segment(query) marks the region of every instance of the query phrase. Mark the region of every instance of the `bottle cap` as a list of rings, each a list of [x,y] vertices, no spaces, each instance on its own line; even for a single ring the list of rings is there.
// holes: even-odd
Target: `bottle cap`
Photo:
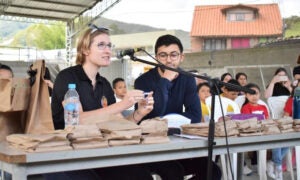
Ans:
[[[76,88],[76,84],[68,84],[68,88],[71,89],[75,89]]]

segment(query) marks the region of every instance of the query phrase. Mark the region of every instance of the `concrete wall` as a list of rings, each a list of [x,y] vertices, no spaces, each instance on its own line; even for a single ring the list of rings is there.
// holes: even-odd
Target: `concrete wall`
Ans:
[[[279,67],[285,67],[289,72],[290,78],[292,68],[297,65],[296,63],[297,59],[300,54],[300,43],[294,43],[294,44],[278,46],[274,47],[265,47],[245,49],[220,51],[204,52],[193,53],[185,54],[185,61],[181,65],[182,68],[186,70],[197,69],[201,73],[206,73],[212,77],[220,77],[223,73],[228,72],[234,75],[238,72],[245,72],[248,76],[248,82],[256,83],[264,90],[265,86],[269,83],[275,71]]]

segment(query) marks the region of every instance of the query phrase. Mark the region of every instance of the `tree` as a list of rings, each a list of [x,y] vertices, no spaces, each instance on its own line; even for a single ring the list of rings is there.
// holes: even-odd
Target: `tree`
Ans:
[[[20,46],[35,47],[38,49],[42,49],[46,50],[51,49],[58,49],[65,48],[65,30],[66,26],[63,22],[59,22],[53,25],[39,24],[34,24],[30,26],[24,30],[18,32],[14,37],[14,39],[11,44],[13,46]]]

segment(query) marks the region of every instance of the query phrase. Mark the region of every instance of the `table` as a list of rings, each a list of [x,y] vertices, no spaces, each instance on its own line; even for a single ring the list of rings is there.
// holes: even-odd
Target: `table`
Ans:
[[[135,164],[168,160],[182,159],[207,156],[208,152],[207,148],[208,143],[206,139],[201,139],[193,140],[176,137],[171,137],[171,142],[163,144],[139,145],[135,145],[114,147],[94,149],[51,152],[39,153],[26,153],[22,151],[10,148],[6,142],[0,143],[0,168],[12,174],[13,180],[26,180],[28,175],[48,173],[54,172],[74,170],[96,168]],[[274,148],[283,147],[291,147],[300,145],[300,133],[285,133],[287,134],[270,135],[246,137],[232,137],[228,138],[229,144],[229,149],[230,153],[235,153]],[[214,155],[226,154],[226,147],[225,138],[215,138]],[[298,167],[296,171],[300,171]],[[297,174],[298,180],[300,180],[298,175]]]

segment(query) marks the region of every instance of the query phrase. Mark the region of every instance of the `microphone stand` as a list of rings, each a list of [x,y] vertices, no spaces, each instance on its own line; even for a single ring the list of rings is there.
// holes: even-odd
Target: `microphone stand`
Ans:
[[[138,58],[134,56],[134,53],[133,53],[129,55],[131,60],[139,62],[157,67],[159,67],[163,69],[167,69],[171,71],[178,72],[178,73],[194,77],[200,78],[207,81],[210,85],[212,90],[211,107],[211,115],[209,123],[208,144],[208,161],[207,174],[207,178],[208,180],[212,180],[212,165],[213,147],[215,144],[214,140],[215,122],[214,118],[215,104],[215,95],[219,94],[217,89],[220,85],[236,89],[238,91],[242,91],[247,92],[255,95],[255,91],[252,90],[241,86],[239,86],[232,84],[223,82],[218,79],[212,79],[208,77],[200,75],[195,74],[178,69],[172,68],[159,63],[155,63],[141,59]],[[215,87],[216,92],[212,91]],[[224,121],[224,125],[225,127],[225,123]],[[227,134],[226,137],[227,139]]]

